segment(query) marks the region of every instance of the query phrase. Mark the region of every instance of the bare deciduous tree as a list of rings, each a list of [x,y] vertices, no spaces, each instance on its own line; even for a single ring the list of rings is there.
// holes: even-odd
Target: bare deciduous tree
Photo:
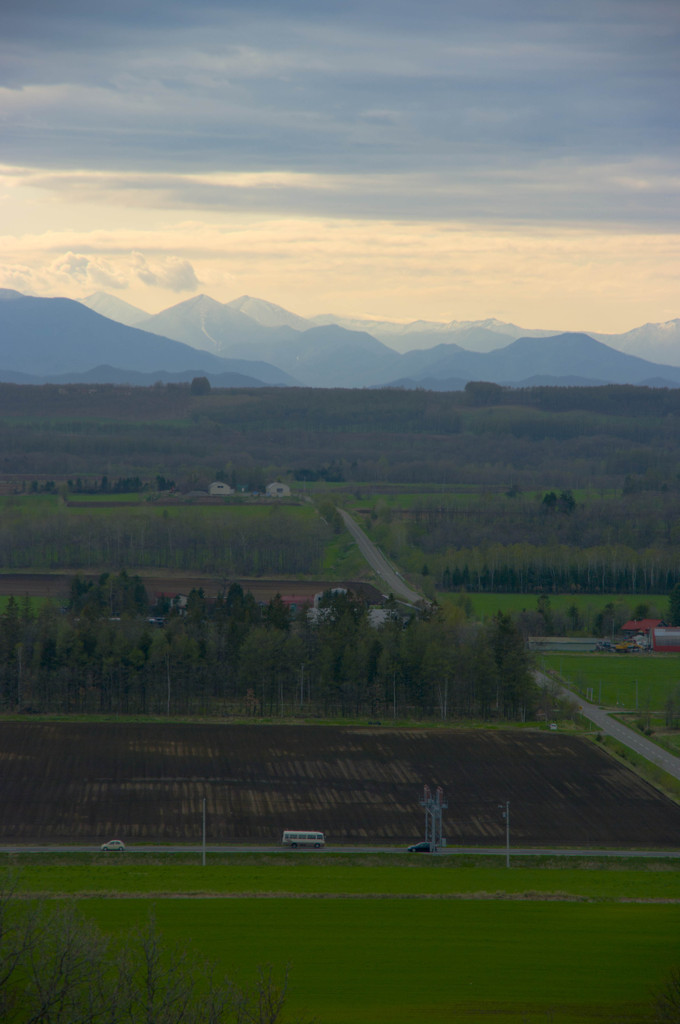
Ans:
[[[228,978],[217,975],[214,966],[186,950],[173,949],[164,944],[153,920],[144,928],[126,937],[122,943],[113,943],[97,927],[82,917],[74,905],[59,906],[23,904],[13,898],[11,891],[0,891],[0,1020],[5,1024],[283,1024],[288,984],[288,969],[279,981],[272,967],[259,968],[254,984],[240,986]]]
[[[656,1024],[680,1024],[680,968],[674,968],[665,984],[658,990],[654,1004],[654,1011],[651,1020]]]

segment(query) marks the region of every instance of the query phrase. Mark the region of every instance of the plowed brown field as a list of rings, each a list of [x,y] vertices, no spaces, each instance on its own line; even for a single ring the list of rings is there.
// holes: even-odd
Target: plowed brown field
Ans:
[[[444,832],[450,844],[501,844],[505,838],[498,802],[511,801],[512,845],[592,844],[652,847],[680,845],[680,809],[584,738],[540,732],[437,730],[391,730],[387,728],[197,724],[0,723],[0,840],[7,842],[93,841],[112,836],[141,840],[200,840],[202,799],[206,797],[209,841],[238,840],[277,843],[284,828],[322,828],[331,843],[406,843],[423,833],[423,812],[419,805],[423,784],[442,785],[450,807],[444,813]]]

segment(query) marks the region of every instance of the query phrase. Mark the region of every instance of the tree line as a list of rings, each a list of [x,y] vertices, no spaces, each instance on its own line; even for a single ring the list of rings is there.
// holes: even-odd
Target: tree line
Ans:
[[[22,568],[82,568],[98,566],[175,569],[226,575],[311,574],[320,571],[325,544],[331,529],[310,510],[289,510],[276,506],[265,509],[251,509],[247,515],[233,514],[228,507],[217,509],[157,509],[151,506],[132,512],[128,509],[105,509],[91,514],[58,509],[29,513],[24,505],[13,506],[9,503],[0,522],[0,562],[6,570]]]
[[[416,516],[396,517],[390,508],[379,504],[364,523],[374,539],[399,563],[413,573],[425,573],[444,592],[465,589],[476,592],[553,593],[618,593],[639,594],[668,593],[680,579],[680,516],[674,492],[654,493],[644,490],[626,495],[590,495],[576,500],[569,488],[526,497],[516,491],[482,495],[466,504],[432,509]]]
[[[442,591],[466,591],[482,593],[524,593],[529,594],[552,593],[615,594],[638,595],[668,593],[680,582],[680,549],[669,553],[662,550],[638,551],[627,548],[606,547],[595,549],[560,551],[557,558],[554,548],[523,545],[519,551],[512,545],[498,558],[488,551],[460,551],[455,557],[447,556],[447,564],[437,577],[437,587]]]
[[[102,576],[96,584],[75,578],[67,612],[46,606],[34,614],[29,603],[10,600],[0,619],[0,708],[6,711],[70,713],[246,715],[255,718],[311,716],[383,719],[411,718],[524,720],[533,717],[540,702],[522,635],[509,617],[500,615],[484,625],[471,623],[460,609],[404,619],[395,607],[379,627],[372,626],[366,604],[351,594],[326,594],[313,618],[304,609],[293,614],[279,597],[262,606],[236,583],[212,602],[199,590],[190,592],[184,610],[171,603],[149,608],[140,579],[124,574]]]

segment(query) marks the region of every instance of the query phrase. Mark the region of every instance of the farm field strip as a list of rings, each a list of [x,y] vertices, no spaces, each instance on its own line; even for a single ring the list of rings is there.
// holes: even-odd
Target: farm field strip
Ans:
[[[276,899],[152,900],[153,917],[165,940],[185,948],[188,944],[236,978],[252,979],[258,963],[290,968],[288,1009],[292,1014],[332,1024],[409,1024],[425,1015],[437,1020],[515,1024],[551,1021],[555,1024],[591,1024],[600,1020],[639,1024],[648,1019],[649,991],[664,980],[680,956],[680,907],[668,905],[555,903],[495,901],[455,903],[432,900],[302,900]],[[82,912],[113,935],[148,920],[148,907],[137,899],[92,899],[81,904]]]
[[[592,690],[592,701],[608,706],[646,714],[646,709],[655,710],[662,709],[666,700],[680,692],[680,654],[609,654],[601,652],[590,654],[555,653],[539,655],[537,660],[540,668],[553,670],[573,686],[578,693],[586,698],[588,689]]]
[[[442,785],[450,804],[443,824],[450,846],[500,846],[505,837],[498,809],[499,796],[513,803],[513,846],[677,849],[680,844],[680,808],[584,738],[546,730],[498,731],[371,728],[358,726],[193,724],[3,721],[0,725],[0,839],[12,845],[91,843],[115,836],[131,843],[185,843],[200,840],[202,800],[207,799],[207,842],[276,843],[293,818],[308,821],[327,834],[330,844],[407,845],[422,834],[423,822],[419,801],[424,780]]]
[[[88,896],[99,894],[151,897],[179,895],[193,897],[226,895],[358,898],[447,898],[592,900],[607,902],[680,902],[680,867],[652,864],[637,869],[619,868],[501,868],[451,867],[447,862],[417,863],[408,866],[366,865],[355,863],[307,863],[294,856],[285,865],[264,863],[244,864],[141,864],[127,861],[103,862],[95,856],[80,864],[19,864],[10,872],[15,890],[25,894]]]

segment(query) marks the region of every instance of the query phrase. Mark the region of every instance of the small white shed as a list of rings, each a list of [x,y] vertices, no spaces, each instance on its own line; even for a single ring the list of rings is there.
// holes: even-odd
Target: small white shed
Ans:
[[[266,489],[266,495],[269,497],[274,497],[278,498],[283,497],[288,497],[292,494],[288,485],[278,482],[267,484]]]
[[[234,494],[234,490],[226,483],[219,481],[214,481],[209,486],[209,494],[213,496],[230,495]]]

